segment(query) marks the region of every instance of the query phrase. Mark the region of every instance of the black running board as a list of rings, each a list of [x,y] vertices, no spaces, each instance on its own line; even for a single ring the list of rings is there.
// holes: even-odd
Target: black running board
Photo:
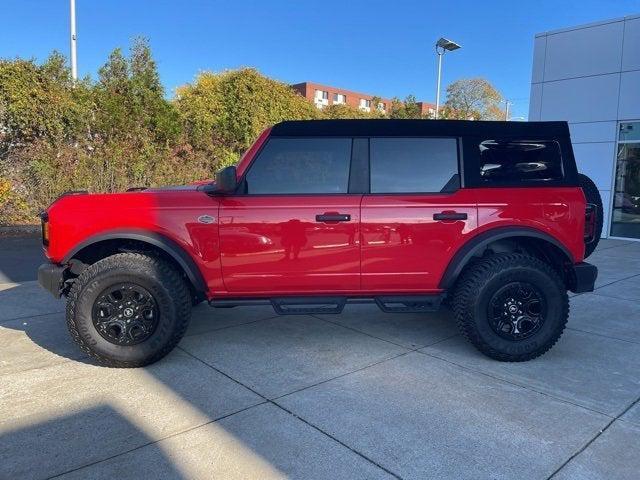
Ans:
[[[375,297],[375,302],[382,311],[388,313],[410,313],[433,312],[439,310],[442,300],[442,295],[420,296],[406,296],[381,296]]]
[[[368,297],[320,296],[308,296],[261,298],[211,299],[208,303],[214,308],[229,308],[239,306],[260,306],[271,305],[276,313],[280,315],[325,314],[340,314],[347,303],[356,304],[374,303],[385,313],[414,313],[433,312],[438,310],[444,297],[443,293],[435,295],[396,295]]]

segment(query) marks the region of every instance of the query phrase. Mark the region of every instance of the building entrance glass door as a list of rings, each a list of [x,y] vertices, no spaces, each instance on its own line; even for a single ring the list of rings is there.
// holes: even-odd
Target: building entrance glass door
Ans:
[[[636,122],[626,122],[620,123],[616,167],[615,185],[611,224],[611,236],[640,239],[640,121]]]

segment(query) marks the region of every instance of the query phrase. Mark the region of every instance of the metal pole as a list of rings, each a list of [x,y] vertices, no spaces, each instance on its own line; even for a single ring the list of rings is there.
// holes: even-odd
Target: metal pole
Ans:
[[[442,62],[442,58],[444,51],[441,54],[436,47],[436,52],[438,56],[438,68],[437,83],[436,106],[435,115],[435,119],[438,119],[439,115],[440,95],[441,73]]]
[[[76,19],[75,4],[75,0],[70,0],[70,50],[71,72],[72,78],[74,82],[77,81],[77,65],[76,42]]]
[[[505,106],[506,104],[505,113],[505,121],[508,121],[509,119],[509,108],[511,104],[512,103],[508,100],[505,100]]]

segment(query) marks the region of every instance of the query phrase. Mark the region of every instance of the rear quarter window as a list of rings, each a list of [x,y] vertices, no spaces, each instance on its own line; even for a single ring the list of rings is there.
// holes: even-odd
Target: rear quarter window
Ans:
[[[479,180],[481,185],[500,184],[543,184],[547,182],[555,182],[563,180],[564,176],[561,149],[559,143],[553,140],[510,140],[489,139],[480,142],[478,146],[479,150]]]

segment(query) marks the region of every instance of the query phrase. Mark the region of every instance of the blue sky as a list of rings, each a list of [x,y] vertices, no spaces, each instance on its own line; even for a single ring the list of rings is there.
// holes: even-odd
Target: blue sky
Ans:
[[[79,72],[94,75],[114,46],[127,47],[134,36],[142,35],[149,38],[168,94],[178,85],[191,81],[198,71],[253,66],[272,77],[291,83],[309,80],[382,96],[405,96],[413,92],[419,99],[433,101],[435,97],[436,62],[432,44],[443,35],[460,43],[464,48],[445,57],[443,84],[465,77],[481,76],[487,78],[514,102],[514,116],[527,116],[533,38],[535,33],[640,12],[640,0],[525,0],[495,1],[486,0],[410,1],[306,1],[127,0],[77,0]],[[68,0],[1,0],[4,21],[0,33],[0,58],[31,57],[41,60],[54,48],[68,54]]]

